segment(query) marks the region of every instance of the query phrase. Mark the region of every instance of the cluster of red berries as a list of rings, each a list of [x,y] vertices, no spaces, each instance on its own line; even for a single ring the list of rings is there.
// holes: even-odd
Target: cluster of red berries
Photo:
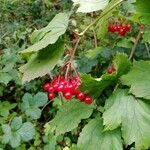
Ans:
[[[114,24],[110,23],[108,27],[108,32],[110,32],[114,33],[114,32],[119,34],[121,36],[126,36],[124,35],[128,32],[130,32],[131,28],[131,24],[124,24],[114,23],[116,24],[112,23]]]
[[[117,70],[115,69],[114,65],[110,66],[107,70],[107,73],[110,74],[111,74]]]
[[[92,103],[92,97],[91,97],[87,95],[83,92],[81,92],[78,88],[80,84],[80,80],[79,77],[75,76],[68,79],[67,80],[64,76],[60,76],[60,75],[52,79],[50,83],[46,83],[43,87],[44,91],[48,92],[48,98],[49,100],[53,100],[56,96],[56,95],[58,92],[62,93],[64,98],[67,100],[69,100],[73,98],[73,96],[74,96],[81,101],[84,101],[87,105],[88,103],[88,105]]]

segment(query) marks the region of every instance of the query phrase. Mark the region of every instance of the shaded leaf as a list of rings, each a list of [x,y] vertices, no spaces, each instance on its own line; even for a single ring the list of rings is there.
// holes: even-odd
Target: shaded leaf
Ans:
[[[119,53],[118,53],[115,58],[114,57],[113,63],[116,69],[116,72],[115,72],[111,74],[105,73],[105,74],[100,77],[102,78],[94,78],[89,75],[85,74],[81,74],[81,77],[82,83],[80,87],[81,90],[96,98],[101,94],[104,89],[105,89],[110,85],[116,82],[117,78],[118,78],[122,75],[127,73],[129,71],[130,67],[130,61],[128,59],[127,55]]]
[[[51,71],[55,66],[62,56],[64,52],[64,43],[61,41],[57,41],[55,44],[51,45],[50,45],[41,51],[40,51],[37,53],[32,55],[31,59],[24,65],[21,67],[19,69],[22,74],[22,81],[23,83],[27,81],[29,81],[38,77],[41,77],[45,75]]]

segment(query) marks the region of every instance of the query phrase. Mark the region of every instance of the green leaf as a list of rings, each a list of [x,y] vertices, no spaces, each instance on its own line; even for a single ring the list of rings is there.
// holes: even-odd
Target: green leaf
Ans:
[[[6,85],[12,80],[12,78],[9,74],[4,72],[0,72],[0,83],[2,83]]]
[[[50,23],[46,27],[36,31],[31,35],[31,39],[32,43],[36,43],[35,44],[24,50],[20,52],[21,54],[37,52],[37,51],[45,49],[48,46],[50,46],[50,44],[54,44],[58,39],[59,37],[65,33],[68,26],[69,21],[69,17],[70,17],[68,13],[60,13],[56,15]],[[51,53],[50,51],[49,53]]]
[[[143,42],[148,42],[150,45],[150,29],[149,31],[150,27],[150,26],[147,26],[143,34]]]
[[[117,44],[118,47],[131,48],[133,44],[133,40],[135,39],[129,38],[123,38],[119,40]]]
[[[150,99],[150,61],[138,61],[133,63],[133,66],[130,72],[127,74],[123,76],[122,77],[121,79],[122,83],[126,85],[131,86],[130,91],[132,93],[137,97],[141,97],[142,99],[142,97],[146,99]]]
[[[12,148],[14,148],[18,147],[21,143],[21,141],[23,141],[27,142],[32,139],[33,139],[33,138],[35,134],[35,129],[33,127],[32,123],[28,122],[26,122],[22,124],[22,119],[21,117],[17,117],[13,119],[10,125],[8,124],[3,124],[2,126],[2,130],[4,134],[3,133],[2,139],[2,143],[5,144],[10,144]]]
[[[43,142],[47,143],[46,145],[45,143],[44,150],[55,150],[55,146],[57,145],[56,136],[55,136],[52,134],[47,134],[49,135],[45,136],[45,141]]]
[[[60,109],[57,113],[57,115],[55,117],[50,123],[51,128],[56,131],[56,135],[63,134],[63,133],[71,131],[71,130],[76,128],[82,119],[84,119],[89,118],[93,111],[92,105],[88,106],[85,104],[79,101],[75,100],[71,100],[71,101],[65,103]],[[62,118],[63,116],[63,120]]]
[[[77,12],[87,13],[95,11],[101,10],[105,8],[109,2],[109,0],[88,0],[90,1],[84,0],[71,0],[74,2],[74,6],[75,5],[79,4],[79,8],[78,8]]]
[[[40,107],[44,106],[47,102],[48,101],[47,94],[46,94],[42,92],[38,92],[36,95],[35,94],[33,98],[34,106],[39,107]]]
[[[22,82],[24,82],[29,81],[38,77],[41,77],[45,75],[51,71],[55,66],[62,56],[64,52],[64,43],[61,41],[57,41],[55,44],[51,45],[50,45],[41,51],[40,51],[37,53],[32,55],[31,59],[24,65],[21,67],[19,69],[23,76],[22,77]]]
[[[76,61],[78,69],[79,72],[84,73],[88,73],[93,69],[91,68],[97,64],[97,60],[95,59],[93,59],[93,60],[83,56],[79,57],[78,58]],[[90,64],[89,62],[90,60]]]
[[[41,115],[41,110],[39,108],[35,107],[32,107],[28,108],[26,111],[25,109],[25,114],[29,117],[33,119],[39,119]]]
[[[135,7],[134,4],[136,1],[137,0],[128,0],[123,3],[123,8],[129,12],[132,13],[136,13]]]
[[[85,74],[81,74],[81,77],[82,83],[80,87],[81,90],[96,98],[101,94],[104,89],[105,89],[110,85],[114,83],[117,79],[118,78],[122,75],[127,73],[129,71],[130,67],[130,61],[128,59],[127,55],[119,53],[118,53],[113,61],[113,63],[116,69],[116,72],[112,73],[114,74],[109,74],[105,73],[105,74],[100,77],[102,78],[94,78],[89,75]]]
[[[126,54],[122,53],[117,53],[117,54],[114,59],[113,62],[114,65],[116,69],[117,77],[119,77],[127,73],[130,69],[131,63],[128,59],[128,56]]]
[[[79,88],[80,88],[80,90],[85,92],[86,93],[87,93],[92,96],[96,98],[99,97],[99,96],[106,87],[113,83],[116,79],[116,74],[112,74],[111,76],[107,74],[104,75],[100,78],[94,78],[87,74],[81,74],[81,77],[82,83]]]
[[[4,134],[2,138],[2,142],[3,144],[7,144],[9,142],[11,138],[11,127],[7,124],[3,124],[2,126],[2,130]]]
[[[32,123],[28,122],[25,122],[22,126],[18,131],[19,135],[20,135],[22,140],[27,142],[28,141],[32,139],[33,139],[33,138],[35,134],[35,129],[33,127]]]
[[[95,117],[97,118],[92,119],[83,129],[78,140],[78,144],[77,144],[80,149],[81,150],[123,150],[121,136],[120,130],[118,129],[111,131],[103,131],[102,119],[99,117]]]
[[[105,126],[105,130],[112,130],[120,126],[122,127],[122,135],[124,139],[126,145],[129,145],[135,142],[135,145],[136,149],[148,149],[148,148],[150,145],[150,125],[149,127],[150,121],[150,104],[146,101],[144,101],[136,99],[132,96],[128,96],[126,90],[117,90],[107,101],[105,107],[106,110],[103,115],[104,123],[103,123]]]
[[[25,93],[22,99],[21,109],[24,111],[27,116],[33,118],[31,119],[36,119],[40,118],[41,114],[41,109],[38,108],[44,106],[47,102],[48,101],[47,94],[40,92],[39,91],[36,95],[32,96],[31,94],[27,93]]]
[[[96,47],[98,48],[91,49],[85,52],[85,56],[90,59],[93,59],[97,58],[97,57],[102,51],[103,50],[102,47]]]
[[[18,147],[20,145],[21,139],[20,135],[16,132],[12,132],[10,142],[11,147],[14,148]]]
[[[149,0],[144,0],[144,3],[143,0],[136,0],[136,5],[135,5],[137,13],[141,16],[141,22],[145,24],[149,24],[150,26],[150,18],[149,20],[150,16],[150,9]]]
[[[10,110],[16,107],[16,103],[14,103],[12,104],[7,101],[1,102],[0,100],[0,116],[5,117],[7,118],[10,113],[9,112]]]
[[[11,123],[11,126],[12,130],[18,130],[22,125],[22,118],[21,117],[17,117],[13,119]]]

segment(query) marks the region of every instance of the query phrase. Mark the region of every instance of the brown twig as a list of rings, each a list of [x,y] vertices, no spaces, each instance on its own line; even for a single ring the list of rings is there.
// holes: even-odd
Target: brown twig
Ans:
[[[131,50],[130,57],[129,55],[129,60],[131,60],[134,54],[138,43],[143,33],[143,26],[140,26],[140,28],[136,38],[133,46]]]
[[[97,44],[98,46],[97,42],[97,38],[95,30],[93,29],[94,42],[95,49],[96,47],[97,49]]]
[[[77,40],[74,48],[72,52],[71,59],[70,57],[70,61],[71,63],[74,58],[74,56],[78,46],[81,39],[80,35]]]

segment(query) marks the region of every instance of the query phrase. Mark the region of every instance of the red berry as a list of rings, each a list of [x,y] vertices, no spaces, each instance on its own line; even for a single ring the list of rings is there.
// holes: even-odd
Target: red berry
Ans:
[[[118,24],[116,26],[116,31],[119,32],[122,27],[122,25]]]
[[[49,93],[48,95],[48,99],[51,100],[55,98],[55,94],[53,93]]]
[[[75,89],[74,92],[74,94],[78,94],[82,92],[78,89]]]
[[[113,69],[111,68],[110,67],[107,71],[108,74],[112,74],[113,73]]]
[[[64,94],[64,98],[68,100],[72,98],[73,95],[71,94],[73,93],[67,92],[65,93]]]
[[[57,83],[56,82],[53,86],[54,91],[57,91],[58,89],[59,84]]]
[[[131,25],[130,24],[126,24],[125,27],[126,31],[130,31],[131,29]]]
[[[85,97],[85,94],[82,92],[81,92],[77,94],[77,98],[82,101]]]
[[[92,98],[89,96],[87,96],[84,100],[84,102],[88,105],[90,105],[92,102]]]
[[[61,92],[65,91],[64,90],[64,85],[62,84],[61,83],[58,87],[58,91]]]
[[[55,91],[54,90],[53,86],[50,85],[48,89],[46,90],[51,93]]]
[[[119,34],[120,36],[124,36],[126,33],[126,29],[124,27],[120,29]]]
[[[114,31],[117,32],[118,31],[118,27],[115,23],[114,27]]]
[[[108,28],[108,31],[111,32],[115,32],[114,25],[112,24],[110,24]]]
[[[48,91],[49,87],[51,86],[50,83],[46,83],[43,87],[43,88],[44,91]]]
[[[75,87],[70,83],[71,84],[67,85],[67,90],[72,93],[74,93],[74,91]]]

